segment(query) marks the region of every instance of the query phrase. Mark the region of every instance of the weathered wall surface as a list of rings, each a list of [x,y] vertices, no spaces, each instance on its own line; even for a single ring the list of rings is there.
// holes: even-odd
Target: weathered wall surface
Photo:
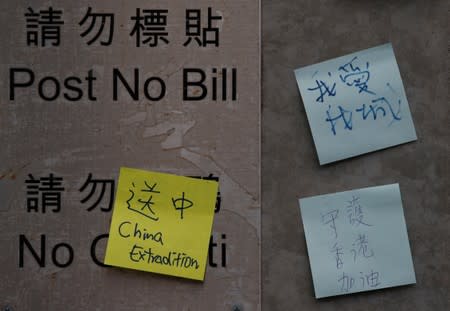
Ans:
[[[258,310],[260,306],[260,204],[259,183],[260,157],[259,20],[259,1],[204,1],[113,1],[101,2],[79,1],[1,1],[0,16],[2,47],[0,54],[0,137],[2,148],[0,154],[0,212],[2,232],[0,239],[1,256],[0,307],[8,306],[12,310],[231,310],[235,305],[247,310]],[[99,207],[89,212],[87,205],[80,202],[88,194],[78,191],[91,172],[94,178],[117,180],[120,166],[125,166],[185,175],[207,176],[212,173],[220,178],[221,208],[215,216],[213,234],[216,244],[214,258],[217,267],[208,266],[204,283],[121,269],[99,267],[91,259],[90,246],[97,236],[108,232],[111,212],[102,212]],[[182,69],[192,67],[204,69],[209,74],[213,68],[237,68],[237,100],[214,101],[184,102],[182,98]],[[62,98],[51,103],[38,98],[36,87],[39,78],[50,75],[63,79],[70,75],[85,77],[91,68],[97,78],[95,89],[97,101],[82,100],[70,102]],[[24,14],[29,6],[38,11],[50,7],[65,10],[60,47],[28,47],[26,43]],[[30,173],[37,178],[51,173],[63,178],[62,204],[60,213],[27,213],[25,180]],[[152,48],[135,46],[135,38],[129,35],[133,25],[129,18],[136,13],[136,9],[168,9],[169,44]],[[132,78],[134,68],[140,69],[141,81],[150,76],[160,76],[167,84],[167,95],[156,103],[145,99],[140,86],[140,100],[134,101],[122,90],[118,102],[112,99],[112,70],[118,67],[128,80]],[[195,46],[182,47],[185,40],[185,9],[202,9],[202,24],[206,25],[207,7],[223,19],[214,24],[220,28],[220,46],[200,48]],[[107,47],[86,44],[78,24],[90,4],[94,11],[114,13],[116,19],[113,43]],[[36,73],[35,86],[18,91],[14,101],[9,100],[9,71],[10,67],[28,67]],[[46,266],[41,269],[26,248],[23,268],[19,267],[19,234],[24,234],[34,248],[39,249],[42,234],[46,235]],[[51,259],[52,247],[61,242],[70,244],[74,251],[74,262],[66,268],[55,267]],[[106,241],[100,240],[97,250],[98,257],[103,258]],[[58,261],[65,262],[69,255],[63,250],[58,253]],[[226,244],[226,255],[220,250]],[[222,255],[227,257],[223,267]]]

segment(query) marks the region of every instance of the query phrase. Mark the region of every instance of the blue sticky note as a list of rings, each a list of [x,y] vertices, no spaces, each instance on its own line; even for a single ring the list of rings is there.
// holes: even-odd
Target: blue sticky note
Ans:
[[[396,59],[391,44],[386,44],[295,70],[296,79],[302,97],[318,156],[321,165],[416,140],[416,134]]]
[[[317,298],[360,292],[416,283],[414,270],[398,184],[391,184],[305,198],[299,200],[315,293]]]

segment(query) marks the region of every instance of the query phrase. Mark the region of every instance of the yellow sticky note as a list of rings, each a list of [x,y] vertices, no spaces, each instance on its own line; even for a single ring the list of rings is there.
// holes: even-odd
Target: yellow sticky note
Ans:
[[[218,188],[218,183],[213,181],[121,167],[104,264],[199,280],[204,279],[209,243]]]

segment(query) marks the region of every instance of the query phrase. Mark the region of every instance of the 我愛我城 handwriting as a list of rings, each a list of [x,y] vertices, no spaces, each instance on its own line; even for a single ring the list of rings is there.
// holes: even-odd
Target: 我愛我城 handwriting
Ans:
[[[323,118],[325,122],[329,123],[331,133],[335,136],[338,134],[338,129],[351,131],[360,126],[366,121],[385,120],[387,126],[391,126],[394,122],[402,120],[401,111],[402,102],[394,88],[389,83],[385,83],[385,89],[375,91],[369,87],[369,81],[371,77],[370,63],[366,61],[364,65],[358,65],[359,60],[357,56],[337,68],[337,74],[334,72],[328,72],[325,77],[315,79],[315,85],[307,88],[308,91],[317,93],[316,103],[326,105],[326,110]],[[349,91],[348,88],[352,88],[356,93],[361,95],[359,102],[343,102],[339,95]],[[315,71],[312,76],[313,80],[319,72]]]

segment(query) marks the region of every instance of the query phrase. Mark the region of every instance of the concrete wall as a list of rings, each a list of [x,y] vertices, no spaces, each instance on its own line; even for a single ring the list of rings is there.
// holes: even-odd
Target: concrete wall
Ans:
[[[263,6],[262,40],[263,60],[262,160],[263,296],[263,305],[266,310],[449,310],[449,255],[448,156],[449,152],[448,115],[448,1],[358,1],[354,0],[292,1],[264,1]],[[400,184],[406,221],[417,279],[416,285],[319,300],[315,300],[306,247],[297,198],[396,182]],[[322,167],[319,165],[305,113],[293,72],[297,68],[385,43],[392,42],[400,69],[418,137],[416,142],[365,155]]]

